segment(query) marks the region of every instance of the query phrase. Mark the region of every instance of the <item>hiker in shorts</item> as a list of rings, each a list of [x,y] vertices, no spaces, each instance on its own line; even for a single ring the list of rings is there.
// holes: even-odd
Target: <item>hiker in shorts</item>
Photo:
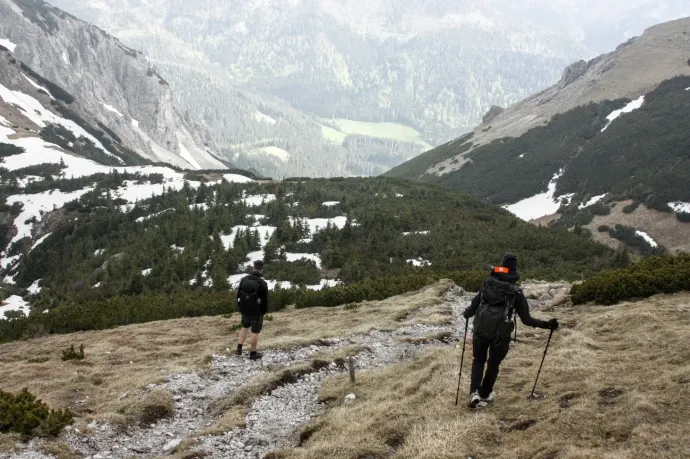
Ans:
[[[499,366],[508,353],[512,331],[515,327],[514,318],[516,312],[525,325],[539,328],[557,330],[559,325],[557,320],[543,321],[531,317],[528,303],[522,291],[516,284],[520,279],[517,256],[507,252],[503,257],[500,266],[494,267],[479,293],[475,297],[470,306],[462,315],[467,319],[473,317],[473,359],[469,407],[474,408],[483,407],[495,400],[496,395],[493,390],[499,371]]]
[[[257,351],[260,332],[262,331],[264,315],[268,312],[268,287],[262,276],[264,261],[258,260],[253,263],[253,273],[241,279],[237,293],[237,300],[238,310],[241,314],[241,330],[239,336],[239,341],[236,352],[237,355],[242,355],[242,349],[250,328],[252,333],[251,342],[250,360],[262,359],[262,354]]]

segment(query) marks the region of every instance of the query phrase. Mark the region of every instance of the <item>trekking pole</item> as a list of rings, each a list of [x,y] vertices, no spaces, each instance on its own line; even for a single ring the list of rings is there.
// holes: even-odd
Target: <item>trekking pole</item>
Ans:
[[[463,367],[464,358],[466,343],[468,324],[469,319],[467,318],[466,317],[466,322],[464,334],[462,353],[460,369],[459,373],[458,384],[457,388],[455,405],[457,406],[458,405],[461,380],[461,376]]]
[[[517,310],[514,315],[514,342],[517,343]]]
[[[543,356],[534,385],[530,397],[534,397],[534,393],[541,370],[547,353],[548,349],[554,330],[552,328],[549,336]]]

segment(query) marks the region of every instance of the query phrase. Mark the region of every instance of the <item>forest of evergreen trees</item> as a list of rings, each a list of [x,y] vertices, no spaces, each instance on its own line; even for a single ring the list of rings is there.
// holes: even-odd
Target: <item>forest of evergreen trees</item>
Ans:
[[[478,286],[488,263],[496,263],[505,250],[519,254],[523,276],[544,279],[581,278],[608,268],[626,265],[627,261],[605,246],[561,228],[538,228],[521,221],[502,209],[440,187],[386,178],[317,180],[240,184],[223,182],[216,185],[187,186],[138,203],[126,212],[122,200],[115,199],[112,192],[129,180],[142,181],[159,179],[116,173],[99,177],[94,190],[64,207],[64,224],[53,231],[40,245],[24,255],[18,268],[12,272],[18,292],[40,281],[41,293],[30,297],[34,312],[28,320],[2,321],[2,336],[17,338],[48,332],[64,332],[170,318],[232,312],[234,299],[229,290],[228,277],[240,273],[249,253],[258,252],[266,261],[266,278],[291,283],[295,288],[272,294],[272,309],[295,303],[299,307],[336,305],[388,296],[419,288],[442,277],[452,277],[469,287]],[[311,235],[307,219],[336,219],[345,220],[341,229],[333,225]],[[345,286],[314,292],[306,288],[322,279],[339,279]],[[287,261],[285,253],[319,255],[322,267],[311,261]],[[76,186],[71,180],[54,180],[56,188]],[[408,260],[430,261],[430,267],[415,267]],[[266,242],[262,240],[265,228],[276,228]],[[250,207],[242,199],[252,196],[267,196],[256,199]],[[338,202],[326,207],[323,202]]]

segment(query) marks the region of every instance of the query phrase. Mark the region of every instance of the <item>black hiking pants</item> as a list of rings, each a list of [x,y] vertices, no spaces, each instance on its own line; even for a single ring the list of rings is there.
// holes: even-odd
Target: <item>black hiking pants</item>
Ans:
[[[475,336],[473,339],[473,361],[471,379],[471,393],[479,390],[480,397],[488,397],[492,391],[498,375],[500,364],[506,356],[509,350],[510,338],[505,338],[498,344]],[[483,371],[486,364],[486,372]],[[487,362],[487,353],[488,355],[488,365]]]

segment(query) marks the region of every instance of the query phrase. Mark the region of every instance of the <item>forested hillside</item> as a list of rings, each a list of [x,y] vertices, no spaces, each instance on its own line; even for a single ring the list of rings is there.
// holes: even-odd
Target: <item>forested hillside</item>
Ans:
[[[538,228],[518,220],[505,210],[439,187],[390,179],[341,179],[245,184],[222,182],[192,186],[187,182],[179,189],[130,205],[117,194],[126,184],[155,182],[163,179],[115,173],[101,176],[93,188],[60,209],[44,215],[40,224],[54,227],[38,241],[22,240],[9,246],[8,255],[22,256],[17,266],[8,272],[6,292],[25,297],[33,304],[34,315],[55,321],[61,310],[70,311],[87,328],[162,318],[145,310],[168,307],[178,315],[231,312],[232,301],[227,291],[236,284],[255,258],[267,261],[266,274],[270,287],[283,289],[274,295],[274,308],[296,301],[303,306],[337,304],[379,296],[375,291],[392,288],[374,280],[397,278],[391,287],[398,288],[408,282],[411,290],[434,278],[480,279],[488,263],[496,263],[504,250],[519,253],[524,276],[542,278],[577,278],[628,262],[626,254],[612,250],[566,230]],[[85,186],[77,179],[62,179],[43,183],[40,187],[67,191]],[[139,305],[138,319],[121,317],[114,305]],[[184,298],[189,302],[178,310],[172,307]],[[342,283],[361,289],[330,288]],[[299,301],[293,294],[300,291],[307,295]]]

